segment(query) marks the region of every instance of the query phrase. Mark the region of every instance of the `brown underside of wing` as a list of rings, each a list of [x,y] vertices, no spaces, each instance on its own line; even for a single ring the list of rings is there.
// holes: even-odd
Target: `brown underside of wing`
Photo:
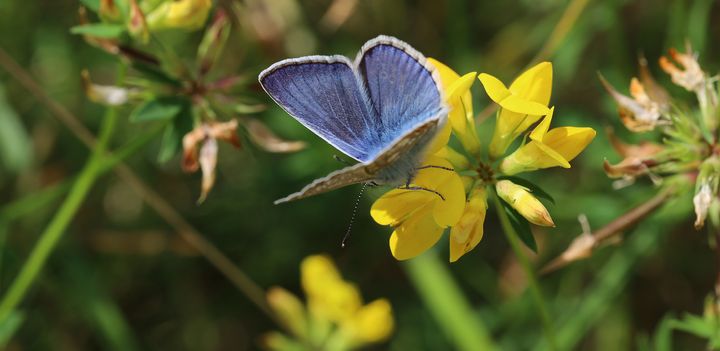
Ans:
[[[391,164],[404,154],[412,149],[423,136],[434,129],[439,123],[439,119],[432,119],[419,126],[390,146],[383,150],[373,162],[369,164],[358,164],[338,170],[325,177],[317,179],[297,192],[275,201],[274,204],[278,204],[296,200],[308,197],[340,188],[348,185],[371,181],[375,180],[375,174],[381,169]]]
[[[368,172],[375,175],[379,170],[396,161],[404,154],[411,150],[424,135],[432,131],[437,127],[439,120],[437,119],[432,119],[419,126],[401,138],[382,152],[380,154],[372,163],[367,165]]]
[[[333,190],[349,185],[359,183],[371,181],[375,177],[367,169],[368,166],[364,164],[359,164],[341,169],[332,173],[325,177],[317,179],[299,191],[277,200],[273,203],[278,204],[308,197]]]

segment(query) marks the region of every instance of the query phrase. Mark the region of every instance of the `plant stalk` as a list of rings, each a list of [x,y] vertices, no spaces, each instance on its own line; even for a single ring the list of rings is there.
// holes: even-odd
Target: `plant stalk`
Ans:
[[[498,195],[493,192],[493,196],[500,221],[504,232],[516,257],[527,277],[529,285],[530,294],[541,318],[544,334],[552,350],[556,350],[556,340],[554,327],[547,307],[537,280],[537,276],[528,257],[523,250],[522,244],[508,217],[506,212],[502,210],[503,206]]]
[[[8,317],[22,300],[44,266],[50,254],[54,249],[88,193],[102,172],[103,158],[117,121],[117,112],[114,107],[109,107],[103,120],[97,144],[75,182],[72,186],[68,195],[55,215],[44,231],[15,279],[0,301],[0,324]],[[121,65],[119,77],[123,77],[124,69]]]
[[[410,279],[437,322],[454,345],[455,349],[466,351],[475,350],[489,351],[498,349],[492,340],[489,331],[478,317],[472,314],[472,308],[461,292],[460,288],[453,279],[446,265],[442,264],[432,250],[413,259],[403,262],[403,266],[408,274]]]

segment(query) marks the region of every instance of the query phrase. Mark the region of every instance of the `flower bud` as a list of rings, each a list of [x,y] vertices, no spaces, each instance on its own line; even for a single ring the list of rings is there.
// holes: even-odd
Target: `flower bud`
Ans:
[[[203,26],[207,18],[212,5],[211,0],[172,0],[166,1],[161,4],[147,15],[148,24],[151,30],[180,29],[191,31],[197,30]]]
[[[117,22],[121,22],[122,16],[121,12],[117,5],[115,4],[115,0],[100,0],[99,4],[98,13],[99,17],[105,22],[115,23]]]
[[[466,253],[472,250],[481,240],[483,236],[484,230],[483,226],[487,210],[487,193],[484,184],[480,184],[473,189],[470,195],[462,216],[455,226],[452,227],[450,235],[450,262],[455,262]]]
[[[142,44],[146,44],[149,40],[149,32],[145,17],[136,0],[130,0],[130,14],[127,25],[128,31],[132,37],[138,39]]]
[[[521,215],[530,222],[539,226],[554,227],[554,223],[549,213],[542,203],[530,193],[529,189],[516,184],[508,180],[501,180],[496,183],[496,190],[500,198],[516,210]]]

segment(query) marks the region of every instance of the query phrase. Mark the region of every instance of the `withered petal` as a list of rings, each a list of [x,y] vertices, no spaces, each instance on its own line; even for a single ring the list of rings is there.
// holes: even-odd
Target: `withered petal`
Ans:
[[[252,141],[266,151],[278,153],[284,153],[295,152],[303,149],[307,145],[301,141],[290,141],[282,139],[276,135],[263,123],[255,119],[247,119],[243,122],[246,128]]]

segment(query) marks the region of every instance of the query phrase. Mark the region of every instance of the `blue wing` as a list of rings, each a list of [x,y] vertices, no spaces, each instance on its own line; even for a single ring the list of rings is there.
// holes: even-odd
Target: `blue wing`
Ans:
[[[434,76],[435,69],[428,63],[423,55],[405,43],[395,38],[384,36],[379,36],[364,45],[356,60],[356,66],[370,97],[370,103],[374,111],[380,118],[379,123],[375,126],[378,140],[372,140],[373,144],[388,146],[430,118],[444,115],[445,109],[443,102],[439,77]]]
[[[283,108],[305,126],[332,145],[349,156],[361,162],[366,162],[372,159],[381,148],[374,144],[373,138],[368,136],[377,125],[379,117],[370,106],[368,95],[360,83],[350,61],[345,56],[310,56],[301,58],[281,61],[271,66],[260,74],[259,81],[267,93]]]

